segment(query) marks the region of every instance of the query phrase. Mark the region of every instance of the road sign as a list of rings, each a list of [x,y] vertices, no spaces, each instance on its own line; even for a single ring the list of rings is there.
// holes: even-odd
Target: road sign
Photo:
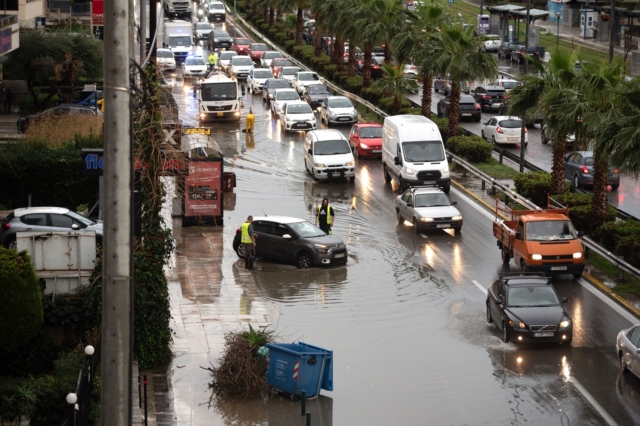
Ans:
[[[211,128],[186,128],[185,130],[185,134],[188,135],[211,135]]]
[[[454,2],[454,0],[448,0],[448,3],[453,4]]]

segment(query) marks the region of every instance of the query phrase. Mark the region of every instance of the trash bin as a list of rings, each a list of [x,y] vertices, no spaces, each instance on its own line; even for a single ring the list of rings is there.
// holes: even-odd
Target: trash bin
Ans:
[[[269,364],[267,376],[267,384],[276,390],[299,397],[304,389],[308,398],[318,396],[320,389],[333,390],[333,352],[319,347],[300,342],[291,344],[267,344],[269,351]]]
[[[222,181],[223,188],[223,192],[233,192],[233,188],[237,187],[236,186],[236,180],[235,173],[233,172],[224,172],[223,175],[223,183]]]

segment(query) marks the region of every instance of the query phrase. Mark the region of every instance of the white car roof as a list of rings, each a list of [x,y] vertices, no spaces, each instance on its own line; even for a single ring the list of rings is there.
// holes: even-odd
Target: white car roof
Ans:
[[[437,187],[432,187],[426,186],[428,187],[413,187],[411,191],[415,194],[434,193],[445,193]],[[399,195],[401,196],[405,193],[403,193]]]
[[[260,216],[258,217],[254,217],[254,221],[258,220],[263,221],[268,221],[288,224],[295,223],[303,222],[306,220],[302,219],[284,216]]]
[[[291,101],[286,102],[287,107],[288,106],[293,105],[308,105],[308,103],[304,101],[300,100],[293,100]]]
[[[315,135],[316,141],[332,140],[339,139],[343,140],[347,140],[345,136],[340,132],[336,129],[320,129],[318,130],[314,130],[307,132],[307,135]]]
[[[516,116],[496,116],[492,117],[494,118],[498,121],[505,120],[516,120],[521,121],[521,118]]]
[[[291,92],[298,93],[295,89],[289,88],[277,88],[279,89],[275,89],[274,93]]]
[[[51,207],[30,207],[26,208],[19,208],[14,211],[14,217],[20,217],[27,214],[38,213],[47,213],[60,214],[64,214],[69,212],[69,208]]]

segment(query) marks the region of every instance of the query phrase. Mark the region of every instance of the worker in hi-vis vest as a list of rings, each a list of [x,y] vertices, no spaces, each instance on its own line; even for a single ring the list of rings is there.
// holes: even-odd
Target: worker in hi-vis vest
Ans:
[[[332,234],[331,228],[333,224],[335,214],[333,209],[328,203],[328,199],[324,198],[321,205],[318,208],[316,214],[316,219],[320,228],[326,233],[330,235]]]
[[[254,218],[252,216],[248,216],[247,221],[241,225],[241,244],[243,245],[244,249],[245,269],[253,270],[253,263],[255,259],[255,250],[256,242],[255,240],[257,236],[253,231],[252,223]]]

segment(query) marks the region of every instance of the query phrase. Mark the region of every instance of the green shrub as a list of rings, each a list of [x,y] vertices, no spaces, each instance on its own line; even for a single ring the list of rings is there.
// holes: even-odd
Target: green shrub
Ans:
[[[293,54],[295,53],[295,48],[298,47],[302,47],[300,46],[295,46],[295,40],[286,40],[284,43],[285,48],[288,53]]]
[[[0,247],[0,286],[3,294],[0,300],[0,348],[7,349],[13,349],[25,345],[37,334],[43,322],[43,312],[41,292],[39,282],[29,256],[26,251],[18,252]]]
[[[434,117],[432,116],[431,120],[436,124],[443,138],[443,140],[446,140],[446,135],[448,131],[449,122],[449,118],[442,118]]]
[[[636,267],[640,267],[640,233],[636,233],[635,235],[627,235],[620,238],[617,242],[615,252],[619,256],[623,256],[625,261],[631,264]]]
[[[367,88],[363,88],[361,92],[361,96],[365,99],[375,104],[377,104],[380,98],[381,94],[379,90],[375,88],[371,87]],[[347,72],[342,72],[345,73]]]
[[[268,24],[266,24],[268,29],[267,28],[267,32],[271,37],[275,37],[275,36],[277,32],[277,28],[270,27]]]
[[[455,138],[458,138],[453,145],[455,148],[455,153],[466,160],[473,163],[486,163],[490,159],[493,148],[492,144],[487,142],[476,136],[459,136]],[[449,144],[449,140],[447,140],[447,144]]]
[[[592,234],[593,239],[600,243],[603,247],[612,252],[616,250],[616,245],[621,238],[632,237],[637,238],[640,242],[640,222],[629,220],[631,221],[614,221],[606,222],[596,230]]]
[[[245,2],[243,1],[236,1],[236,6],[237,10],[241,11],[245,11]]]
[[[446,149],[450,151],[455,154],[459,154],[457,146],[460,142],[470,141],[480,142],[484,140],[481,137],[473,135],[471,136],[455,136],[447,139],[445,145]]]
[[[345,83],[347,90],[355,94],[359,94],[363,86],[363,81],[362,77],[358,76],[353,76],[355,77],[347,78],[345,82]]]
[[[292,51],[293,55],[300,59],[302,58],[302,56],[303,50],[305,46],[296,46],[294,40],[292,40],[293,44],[292,45]]]
[[[546,207],[551,186],[551,174],[544,172],[535,172],[533,173],[523,173],[517,176],[514,180],[516,191],[518,193],[530,200],[535,204],[541,207]]]
[[[343,76],[345,82],[348,75],[348,72],[346,71],[337,71],[334,75],[333,77],[334,81],[338,82],[339,83],[343,83]]]
[[[276,28],[275,37],[280,43],[284,43],[287,41],[288,41],[287,33],[283,31],[277,31],[280,29]]]
[[[315,69],[320,70],[324,68],[324,66],[329,65],[331,61],[330,60],[329,56],[325,55],[327,54],[322,53],[319,57],[311,56],[310,61],[312,65]]]
[[[594,220],[594,216],[592,212],[592,205],[582,205],[581,206],[571,207],[569,209],[569,216],[576,230],[585,232],[585,234],[590,234],[603,224]],[[607,210],[605,222],[607,222],[615,220],[617,213],[615,209],[611,206],[607,206]]]
[[[421,115],[422,111],[421,108],[415,107],[410,107],[408,108],[403,108],[398,111],[398,114],[419,115]]]
[[[262,23],[264,24],[260,24],[259,27],[261,31],[263,34],[269,30],[270,28],[269,24],[267,23]]]
[[[586,205],[591,205],[593,200],[592,195],[575,192],[565,192],[567,193],[552,196],[553,199],[562,205],[572,207]]]
[[[337,65],[334,64],[324,65],[324,73],[329,77],[327,78],[332,79],[333,76],[337,70]]]
[[[394,99],[391,95],[391,97],[388,97],[380,98],[377,103],[378,103],[378,107],[391,114],[395,114],[396,113],[393,109],[393,103]],[[400,108],[410,108],[411,104],[407,99],[403,97],[402,100],[402,107]]]
[[[260,27],[264,24],[264,20],[260,18],[259,18],[254,21],[255,25],[258,25],[256,26]]]

